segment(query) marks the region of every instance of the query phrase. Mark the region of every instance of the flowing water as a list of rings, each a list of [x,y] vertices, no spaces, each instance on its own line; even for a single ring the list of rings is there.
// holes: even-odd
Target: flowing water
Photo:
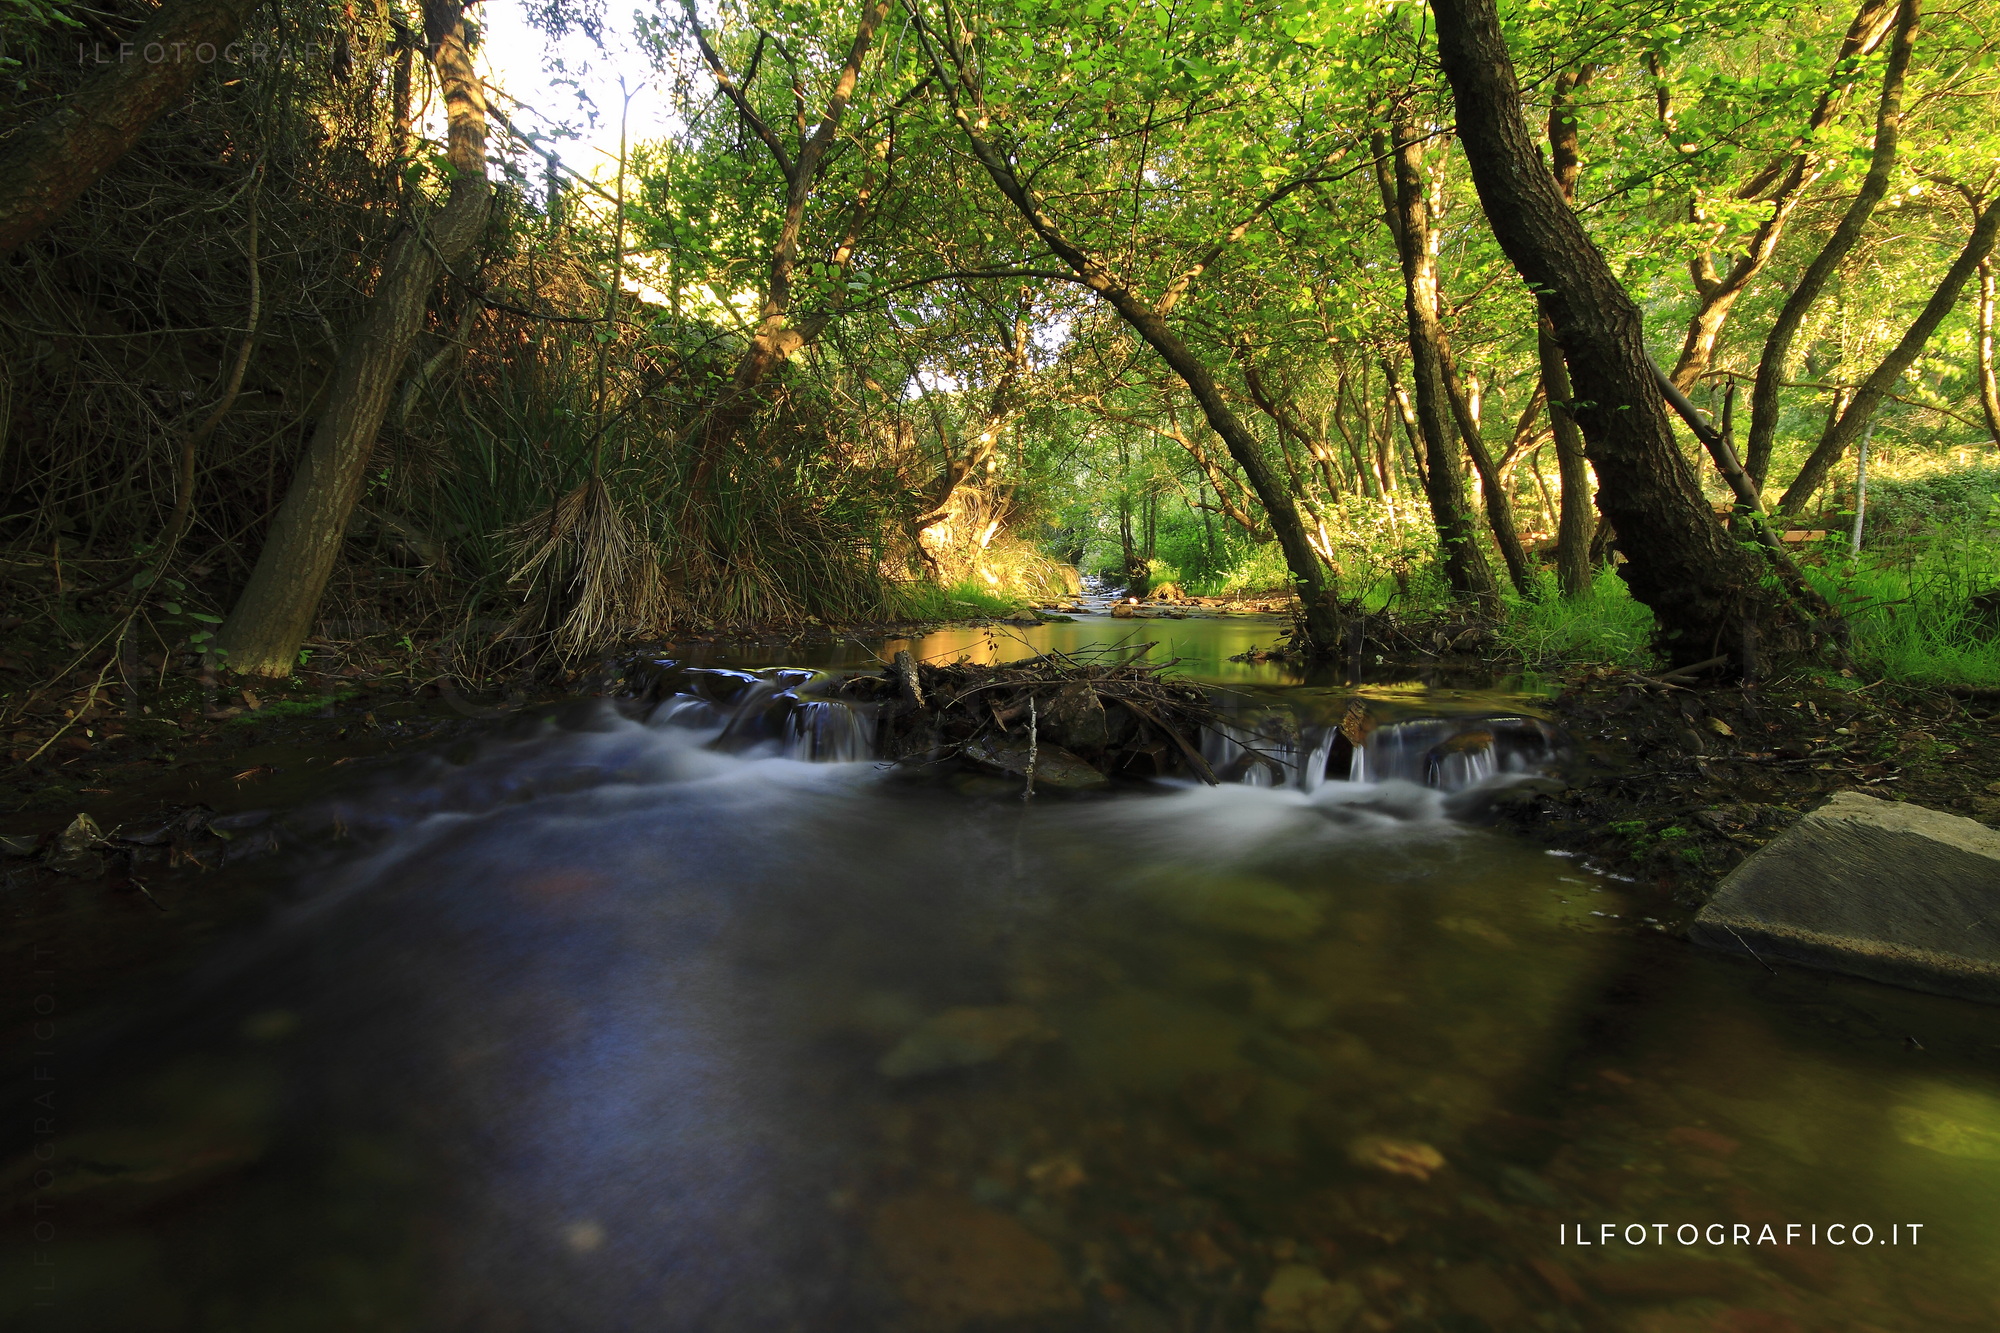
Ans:
[[[54,1094],[62,1133],[9,1169],[13,1227],[0,1285],[5,1328],[226,1331],[483,1330],[1563,1330],[1752,1333],[2000,1328],[2000,1034],[1990,1009],[1698,953],[1661,927],[1667,904],[1640,887],[1467,821],[1485,794],[1557,760],[1561,743],[1528,693],[1288,682],[1283,666],[1226,663],[1271,622],[1126,623],[1095,617],[1005,641],[976,632],[915,645],[933,655],[1156,640],[1222,687],[1229,723],[1206,746],[1235,782],[1026,803],[911,784],[867,761],[867,722],[822,697],[807,666],[711,654],[644,717],[599,705],[521,721],[469,751],[422,760],[297,813],[293,905],[257,937],[223,944],[196,980],[150,1015],[59,1062],[54,1085],[19,1083],[11,1107]]]

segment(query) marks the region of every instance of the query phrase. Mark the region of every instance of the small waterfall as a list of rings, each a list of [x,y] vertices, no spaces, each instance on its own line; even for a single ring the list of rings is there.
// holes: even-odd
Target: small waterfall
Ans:
[[[1558,755],[1560,734],[1539,719],[1509,715],[1427,717],[1381,723],[1368,728],[1357,745],[1340,726],[1302,725],[1290,714],[1281,712],[1217,722],[1204,735],[1203,755],[1221,780],[1259,787],[1287,786],[1310,793],[1332,777],[1363,785],[1399,780],[1447,792],[1462,791],[1507,774],[1529,774],[1541,771]]]
[[[1497,778],[1543,772],[1563,748],[1560,732],[1542,720],[1515,714],[1466,714],[1377,721],[1350,706],[1340,726],[1305,720],[1289,708],[1250,709],[1217,720],[1201,731],[1201,755],[1222,783],[1313,792],[1331,780],[1370,785],[1397,780],[1448,793],[1476,788]],[[812,763],[864,762],[876,757],[875,705],[825,697],[839,679],[827,673],[796,668],[737,670],[662,663],[648,694],[655,700],[647,724],[712,732],[708,747],[732,753],[767,753]]]
[[[1502,775],[1538,773],[1554,759],[1560,747],[1560,734],[1541,720],[1517,716],[1413,719],[1379,726],[1368,732],[1361,745],[1352,747],[1349,780],[1377,782],[1397,778],[1446,791],[1459,791]]]
[[[773,668],[753,671],[688,667],[662,662],[651,693],[657,701],[647,718],[648,725],[715,731],[709,747],[738,754],[766,748],[789,758],[810,762],[858,762],[874,758],[875,721],[871,707],[815,696],[813,690],[830,684],[835,679],[822,672],[793,668]]]
[[[864,718],[854,707],[842,702],[813,699],[798,700],[790,715],[785,751],[787,757],[814,762],[854,762],[874,758],[874,720],[872,716]]]

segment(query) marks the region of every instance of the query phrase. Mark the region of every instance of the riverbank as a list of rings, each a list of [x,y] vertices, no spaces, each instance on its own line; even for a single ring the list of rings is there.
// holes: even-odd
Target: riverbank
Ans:
[[[1855,790],[2000,824],[2000,723],[1993,700],[1844,680],[1782,679],[1754,688],[1685,688],[1634,672],[1585,673],[1565,683],[1552,708],[1575,748],[1560,791],[1524,791],[1502,810],[1505,823],[1557,847],[1590,856],[1606,868],[1647,882],[1688,910],[1698,907],[1723,875],[1837,790]]]

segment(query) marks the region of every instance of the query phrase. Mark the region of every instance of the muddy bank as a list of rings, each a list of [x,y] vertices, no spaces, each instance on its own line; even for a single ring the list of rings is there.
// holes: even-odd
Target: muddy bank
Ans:
[[[1686,910],[1699,906],[1720,878],[1834,791],[1855,790],[1885,799],[1910,801],[2000,826],[2000,724],[1993,701],[1878,685],[1866,688],[1797,680],[1756,687],[1682,687],[1626,672],[1579,677],[1567,683],[1551,707],[1574,743],[1561,791],[1525,790],[1499,810],[1501,821],[1554,846],[1588,855],[1606,868],[1638,879]]]

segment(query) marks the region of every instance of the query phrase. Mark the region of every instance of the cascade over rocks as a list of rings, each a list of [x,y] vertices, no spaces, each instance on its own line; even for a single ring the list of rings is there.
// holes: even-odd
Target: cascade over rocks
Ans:
[[[1205,691],[1192,682],[1166,677],[1159,666],[1126,662],[1098,662],[1056,653],[996,666],[916,663],[900,652],[889,672],[851,676],[837,687],[840,698],[877,705],[878,753],[883,759],[928,762],[959,756],[979,766],[1059,787],[1101,786],[1107,774],[1147,777],[1190,772],[1211,782],[1215,780],[1199,749],[1201,731],[1215,713]]]

